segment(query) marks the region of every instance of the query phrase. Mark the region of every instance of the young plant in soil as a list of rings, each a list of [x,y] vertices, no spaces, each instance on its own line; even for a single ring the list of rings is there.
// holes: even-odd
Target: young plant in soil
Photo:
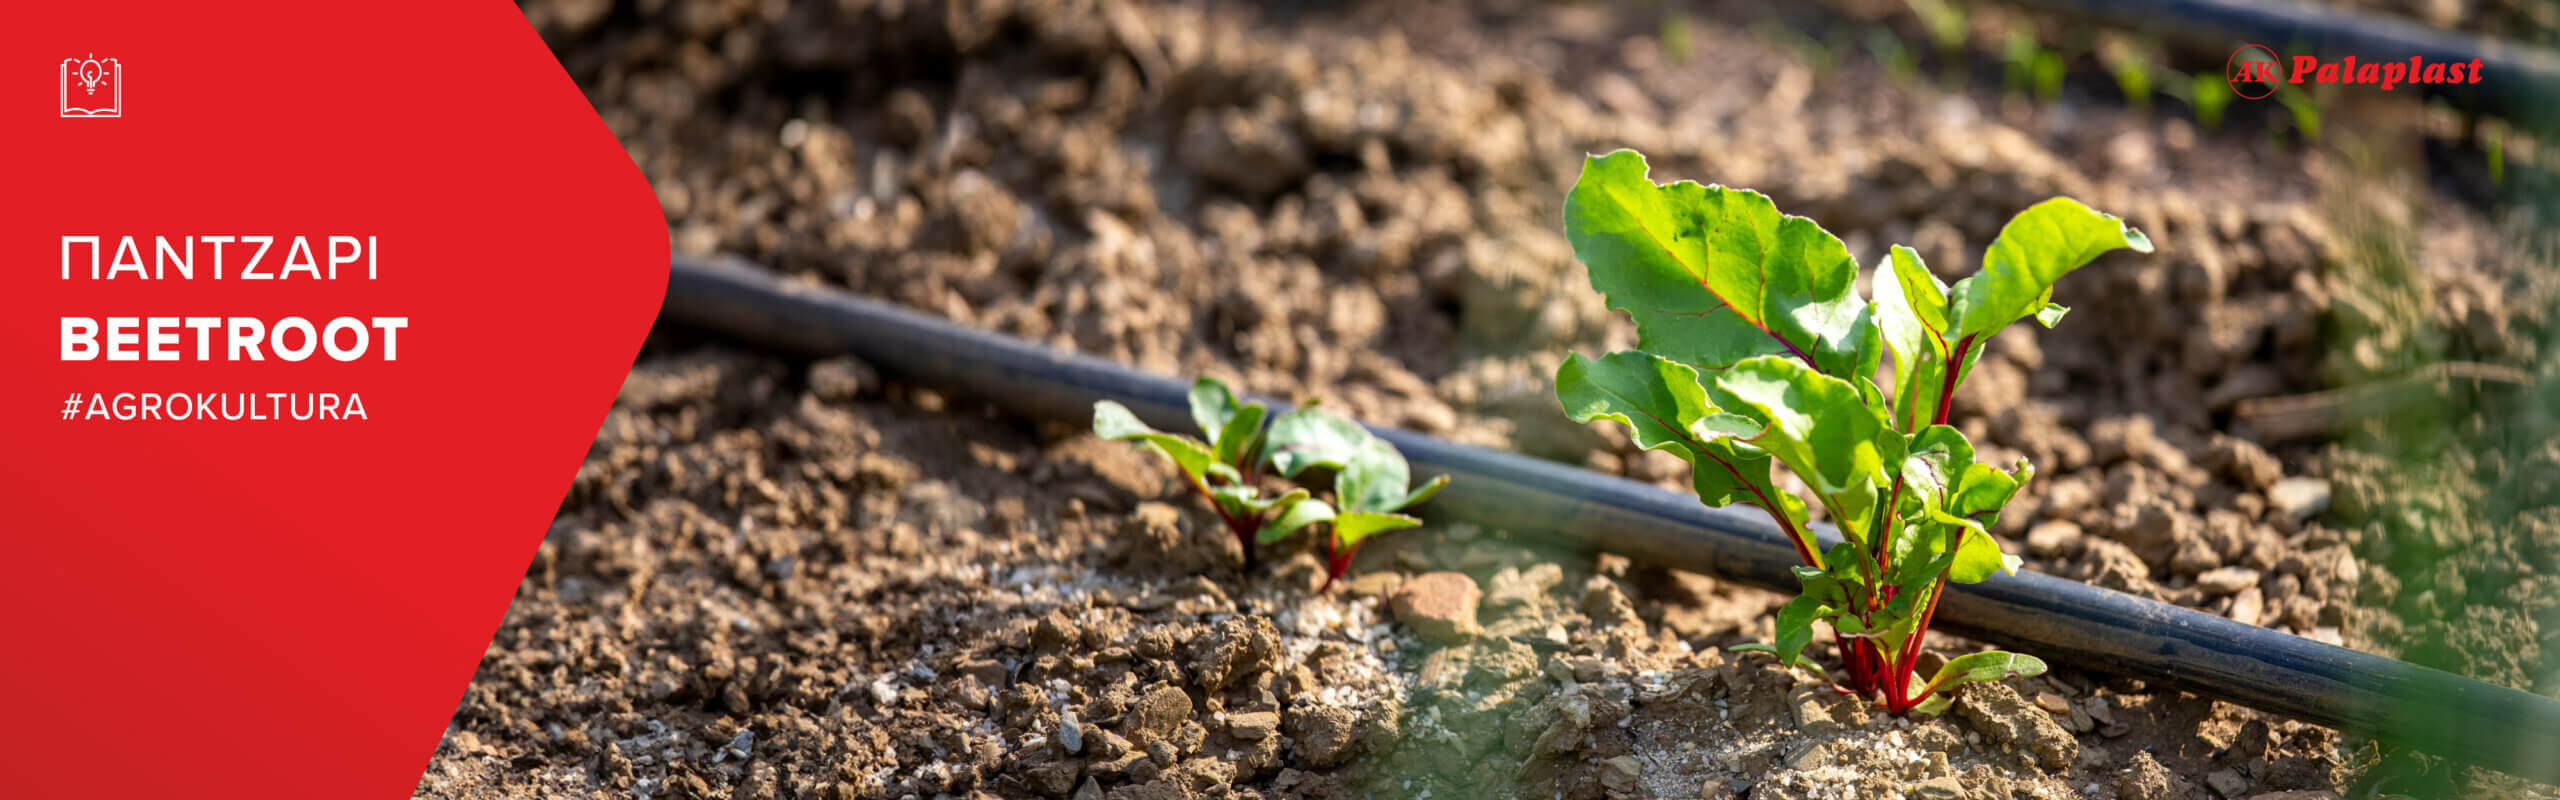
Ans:
[[[1095,403],[1094,433],[1106,439],[1144,442],[1177,466],[1217,513],[1238,542],[1249,570],[1256,563],[1258,549],[1318,523],[1330,523],[1328,587],[1345,571],[1361,543],[1375,534],[1419,526],[1420,520],[1397,512],[1425,501],[1448,482],[1442,475],[1409,492],[1410,466],[1393,447],[1352,420],[1308,404],[1265,422],[1269,410],[1260,404],[1241,404],[1223,383],[1203,376],[1194,383],[1188,397],[1191,414],[1206,440],[1155,431],[1118,403],[1106,400]],[[1308,489],[1293,487],[1273,495],[1263,490],[1267,466],[1279,477],[1294,479],[1313,466],[1334,471],[1333,504],[1314,497]]]
[[[1623,150],[1589,158],[1566,203],[1565,230],[1595,289],[1638,324],[1640,349],[1591,359],[1572,353],[1555,375],[1558,399],[1577,423],[1606,418],[1628,426],[1640,447],[1673,453],[1692,463],[1694,489],[1707,505],[1747,504],[1764,509],[1795,546],[1802,593],[1778,613],[1775,643],[1744,648],[1771,651],[1782,663],[1822,673],[1804,653],[1819,621],[1833,630],[1847,672],[1842,692],[1878,699],[1891,713],[1942,711],[1954,685],[2044,672],[2045,664],[2030,656],[1994,651],[1954,658],[1924,683],[1913,680],[1919,652],[1947,582],[1975,583],[2018,566],[1987,531],[2032,473],[2023,459],[2011,470],[1978,461],[1968,438],[1947,424],[1954,394],[1992,335],[2028,316],[2050,328],[2067,310],[2049,301],[2055,280],[2110,250],[2151,251],[2148,239],[2119,220],[2064,197],[2038,203],[2011,219],[1988,249],[1977,273],[1948,287],[1927,269],[1916,252],[1897,244],[1875,269],[1873,301],[1857,296],[1858,266],[1842,242],[1809,219],[1782,214],[1759,192],[1687,182],[1655,185],[1641,154]],[[1772,482],[1773,462],[1786,465],[1810,489],[1845,541],[1821,549],[1810,527],[1808,505]],[[1889,391],[1873,379],[1888,354],[1895,366]]]
[[[1344,573],[1363,541],[1377,534],[1419,526],[1420,520],[1399,512],[1427,501],[1448,483],[1448,475],[1437,476],[1410,490],[1410,465],[1393,446],[1350,419],[1322,410],[1311,402],[1274,420],[1271,427],[1267,460],[1282,476],[1294,479],[1313,466],[1334,470],[1334,498],[1339,511],[1330,521],[1332,535],[1328,542],[1328,575],[1323,588],[1328,588]]]

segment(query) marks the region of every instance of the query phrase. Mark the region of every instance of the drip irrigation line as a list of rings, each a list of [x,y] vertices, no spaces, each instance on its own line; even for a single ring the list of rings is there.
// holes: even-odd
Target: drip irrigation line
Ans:
[[[2542,782],[2560,782],[2560,701],[2055,577],[2024,573],[1949,588],[1937,617],[1939,627],[1985,642],[2389,741]],[[1067,353],[836,290],[798,283],[739,261],[679,257],[675,259],[660,320],[696,327],[774,351],[813,357],[849,354],[912,383],[981,399],[1019,416],[1084,424],[1096,400],[1116,399],[1152,425],[1173,430],[1189,426],[1185,383],[1098,358]],[[1793,546],[1768,517],[1745,509],[1704,507],[1694,497],[1553,462],[1449,442],[1409,431],[1371,426],[1405,455],[1419,474],[1448,473],[1453,481],[1425,511],[1435,517],[1465,519],[1518,532],[1547,533],[1635,559],[1786,593],[1795,592]],[[1827,547],[1837,532],[1816,526]]]

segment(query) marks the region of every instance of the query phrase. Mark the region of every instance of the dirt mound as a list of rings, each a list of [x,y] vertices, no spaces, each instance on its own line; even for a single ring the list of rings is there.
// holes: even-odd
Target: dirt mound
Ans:
[[[2250,768],[2261,788],[2324,786],[2327,737],[2314,730],[2271,744],[2255,717],[2194,699],[2128,693],[2069,676],[2020,684],[2040,706],[2005,685],[1968,698],[1948,720],[1891,720],[1794,674],[1691,645],[1695,615],[1724,615],[1716,630],[1766,635],[1766,595],[1735,593],[1694,576],[1634,570],[1622,559],[1545,552],[1466,525],[1380,542],[1387,567],[1319,596],[1320,562],[1301,546],[1252,576],[1214,519],[1187,506],[1178,474],[1141,452],[1063,430],[1024,431],[907,388],[860,380],[864,367],[845,359],[802,366],[660,340],[634,370],[424,784],[425,796],[891,797],[983,793],[999,796],[1656,796],[1717,787],[1788,798],[1885,791],[1903,781],[1956,787],[1959,796],[2072,796],[2072,785],[2117,780],[2113,752],[2154,751],[2191,773],[2224,763]],[[1433,612],[1465,619],[1468,629],[1431,635],[1409,618]],[[2235,752],[2222,740],[2255,729],[2259,749]]]

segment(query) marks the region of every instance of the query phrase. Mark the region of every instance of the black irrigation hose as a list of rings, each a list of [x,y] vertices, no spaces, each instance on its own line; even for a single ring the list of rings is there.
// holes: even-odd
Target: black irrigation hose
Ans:
[[[2030,573],[1951,588],[1936,619],[1946,629],[1987,642],[2391,741],[2547,783],[2560,780],[2560,701],[2063,579]],[[1154,426],[1187,429],[1186,384],[1091,356],[1068,354],[840,291],[799,284],[744,264],[679,257],[673,265],[662,317],[774,350],[808,356],[852,354],[909,382],[981,398],[1022,417],[1084,422],[1099,399],[1116,399]],[[1413,462],[1420,474],[1447,473],[1453,481],[1428,509],[1432,515],[1470,519],[1513,530],[1554,532],[1602,550],[1782,592],[1795,591],[1793,549],[1773,523],[1755,512],[1702,507],[1693,497],[1548,461],[1461,445],[1406,431],[1376,428]]]
[[[2407,20],[2286,0],[2021,0],[2023,4],[2225,52],[2252,43],[2268,46],[2284,56],[2315,55],[2332,64],[2351,54],[2360,61],[2393,62],[2421,56],[2426,63],[2466,64],[2478,58],[2482,74],[2478,83],[2431,85],[2410,83],[2394,91],[2445,97],[2477,111],[2532,125],[2552,123],[2560,114],[2551,100],[2560,96],[2560,55],[2539,47],[2434,29]],[[2288,60],[2282,74],[2291,75],[2292,66]]]

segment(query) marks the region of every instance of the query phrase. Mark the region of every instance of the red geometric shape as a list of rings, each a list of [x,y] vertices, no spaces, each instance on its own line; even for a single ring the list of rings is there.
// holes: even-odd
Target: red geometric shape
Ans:
[[[0,51],[23,57],[0,75],[0,146],[13,150],[0,216],[0,504],[0,681],[10,696],[0,735],[0,798],[405,798],[413,788],[653,317],[664,286],[668,239],[652,189],[516,8],[504,2],[422,5],[304,1],[279,4],[164,3],[109,9],[74,3],[19,3],[0,30]],[[409,317],[395,360],[64,362],[58,349],[62,316]],[[256,281],[212,278],[96,281],[59,275],[60,237],[228,235],[376,237],[379,277]],[[65,421],[60,414],[72,392],[360,393],[364,421]],[[116,56],[128,80],[121,119],[61,119],[55,63],[93,53]]]

